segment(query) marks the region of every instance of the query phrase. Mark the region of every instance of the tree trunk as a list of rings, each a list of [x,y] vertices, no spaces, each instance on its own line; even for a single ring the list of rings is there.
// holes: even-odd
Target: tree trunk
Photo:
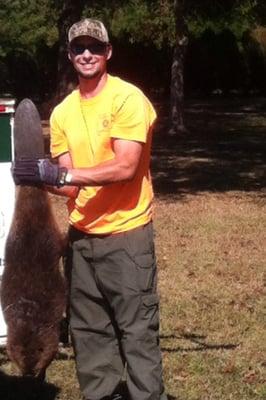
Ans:
[[[67,32],[71,25],[81,19],[82,13],[84,7],[85,1],[83,0],[65,0],[62,2],[60,2],[61,8],[60,16],[58,21],[59,39],[58,60],[57,83],[57,87],[56,96],[58,102],[71,91],[71,82],[72,86],[76,80],[76,75],[70,62],[67,55]]]
[[[187,45],[188,44],[187,29],[184,18],[184,4],[185,0],[175,0],[174,5],[175,16],[176,34],[176,44],[173,53],[173,60],[171,70],[171,89],[170,93],[171,97],[170,107],[171,119],[171,124],[169,134],[175,135],[176,134],[183,134],[187,132],[184,122],[184,62]]]

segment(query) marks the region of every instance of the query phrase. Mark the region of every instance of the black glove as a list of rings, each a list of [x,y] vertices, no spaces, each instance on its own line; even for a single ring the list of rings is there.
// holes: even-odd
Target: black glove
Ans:
[[[18,185],[26,185],[33,186],[43,184],[59,187],[65,185],[65,178],[67,174],[67,169],[63,167],[59,167],[57,164],[53,164],[49,159],[21,159],[13,162],[11,170],[15,184]]]

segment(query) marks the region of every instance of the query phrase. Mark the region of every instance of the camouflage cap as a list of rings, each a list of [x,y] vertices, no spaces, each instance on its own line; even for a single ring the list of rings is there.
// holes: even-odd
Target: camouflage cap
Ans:
[[[109,43],[109,40],[108,33],[104,25],[101,21],[87,18],[80,21],[76,23],[71,26],[68,33],[68,37],[69,43],[74,39],[81,36],[89,36],[100,41],[104,43]]]

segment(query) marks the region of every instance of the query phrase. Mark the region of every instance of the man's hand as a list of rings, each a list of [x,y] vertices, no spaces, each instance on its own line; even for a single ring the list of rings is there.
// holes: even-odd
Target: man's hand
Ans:
[[[61,167],[60,168],[57,164],[53,164],[49,159],[21,159],[13,162],[11,170],[15,184],[18,185],[26,185],[33,186],[43,184],[60,187],[65,184],[65,178],[67,174],[67,168]]]

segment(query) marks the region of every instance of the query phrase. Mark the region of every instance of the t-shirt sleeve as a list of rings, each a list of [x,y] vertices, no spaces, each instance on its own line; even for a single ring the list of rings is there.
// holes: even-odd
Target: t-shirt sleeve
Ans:
[[[137,141],[145,143],[147,140],[148,133],[156,118],[156,113],[153,107],[149,101],[145,96],[140,93],[133,93],[124,98],[119,100],[121,101],[117,105],[117,109],[114,114],[113,124],[111,130],[111,137],[113,138]]]
[[[64,131],[62,127],[62,122],[60,118],[60,116],[56,108],[52,113],[50,119],[50,148],[51,154],[53,158],[57,157],[64,153],[68,152],[68,145],[66,136]]]

